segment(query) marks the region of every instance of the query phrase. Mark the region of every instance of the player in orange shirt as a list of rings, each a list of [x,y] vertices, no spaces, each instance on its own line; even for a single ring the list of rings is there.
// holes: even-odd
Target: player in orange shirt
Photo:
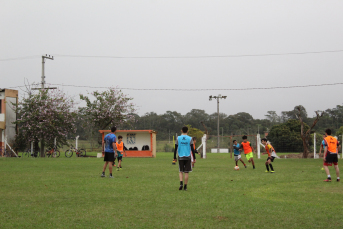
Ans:
[[[340,181],[338,163],[338,153],[340,146],[338,140],[334,137],[331,136],[331,129],[326,129],[325,131],[326,137],[324,140],[325,149],[324,152],[324,157],[323,159],[324,163],[323,163],[325,171],[327,175],[327,179],[323,181],[326,182],[331,182],[331,178],[328,166],[332,166],[333,163],[336,171],[337,178],[337,182],[339,182]]]
[[[253,156],[254,150],[249,141],[247,141],[247,136],[243,135],[245,136],[242,137],[243,141],[240,146],[240,150],[242,151],[243,150],[246,157],[249,163],[252,162],[253,168],[254,169],[255,169],[255,165],[254,163]]]
[[[126,151],[127,149],[124,144],[122,140],[123,138],[123,137],[119,135],[118,138],[118,142],[116,144],[117,149],[118,157],[117,156],[118,164],[117,171],[122,170],[122,166],[121,166],[123,154],[124,152],[126,157],[127,156]]]
[[[266,163],[265,161],[266,169],[267,169],[266,172],[269,172],[269,166],[271,170],[271,173],[274,173],[274,170],[272,165],[271,162],[273,162],[276,156],[275,150],[274,149],[270,143],[269,145],[266,138],[262,138],[264,139],[261,139],[262,144],[265,146],[266,152],[261,155],[268,154],[268,157]]]

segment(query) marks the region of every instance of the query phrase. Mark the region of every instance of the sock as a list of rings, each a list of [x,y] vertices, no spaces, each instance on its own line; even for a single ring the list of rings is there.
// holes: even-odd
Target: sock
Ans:
[[[272,164],[269,164],[270,167],[273,172],[274,170]]]
[[[236,162],[236,166],[238,166],[237,161]]]
[[[183,185],[183,181],[180,181],[180,185]]]
[[[328,179],[331,179],[331,177],[332,176],[328,175]]]
[[[110,176],[112,176],[112,173],[110,173]]]
[[[267,171],[269,171],[269,167],[267,163],[266,167]]]
[[[184,189],[187,189],[187,184],[185,184],[184,187]]]
[[[340,177],[337,177],[337,179],[340,179]]]
[[[255,165],[253,165],[253,168],[255,168]]]

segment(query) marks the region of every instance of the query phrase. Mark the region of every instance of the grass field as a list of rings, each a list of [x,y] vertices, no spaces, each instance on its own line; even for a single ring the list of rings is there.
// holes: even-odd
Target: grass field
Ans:
[[[208,154],[208,159],[199,159],[194,170],[190,175],[188,191],[178,191],[178,167],[171,164],[172,153],[158,153],[157,158],[124,158],[122,171],[114,171],[114,179],[108,178],[108,169],[105,178],[100,178],[103,160],[95,158],[0,158],[1,185],[0,210],[0,228],[274,228],[343,228],[343,222],[341,215],[343,200],[343,184],[338,182],[326,183],[322,182],[326,177],[324,171],[320,170],[322,161],[310,159],[276,159],[274,163],[275,174],[265,173],[264,158],[257,161],[255,170],[250,166],[246,169],[241,166],[240,171],[234,171],[234,161],[226,154]],[[331,167],[334,180],[336,176]]]

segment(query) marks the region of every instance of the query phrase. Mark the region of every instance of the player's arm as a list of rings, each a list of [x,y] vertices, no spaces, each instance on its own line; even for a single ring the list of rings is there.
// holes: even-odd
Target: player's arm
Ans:
[[[113,142],[112,144],[115,155],[115,157],[119,156],[117,155],[117,151],[116,142]]]
[[[321,155],[321,152],[323,148],[323,144],[321,143],[319,151],[319,155]]]
[[[176,154],[178,147],[177,143],[176,145],[175,143],[174,152],[174,161],[176,161]]]
[[[243,149],[243,145],[241,143],[239,149],[241,152]]]
[[[193,144],[191,144],[191,150],[193,155],[194,161],[195,163],[196,159],[195,154],[195,150]]]
[[[251,148],[253,153],[255,153],[254,150],[255,149],[251,146],[251,142],[250,145]]]
[[[102,153],[104,153],[104,151],[105,141],[103,139],[102,144]]]
[[[328,148],[326,143],[325,141],[325,146],[326,146],[324,150],[323,161],[325,162],[326,161],[326,157],[328,150]]]

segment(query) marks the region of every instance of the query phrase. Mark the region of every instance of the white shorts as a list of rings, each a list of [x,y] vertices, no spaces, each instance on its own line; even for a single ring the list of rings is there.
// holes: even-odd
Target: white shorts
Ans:
[[[241,155],[236,155],[238,156],[235,155],[234,157],[236,162],[237,161],[240,159],[241,159]]]

